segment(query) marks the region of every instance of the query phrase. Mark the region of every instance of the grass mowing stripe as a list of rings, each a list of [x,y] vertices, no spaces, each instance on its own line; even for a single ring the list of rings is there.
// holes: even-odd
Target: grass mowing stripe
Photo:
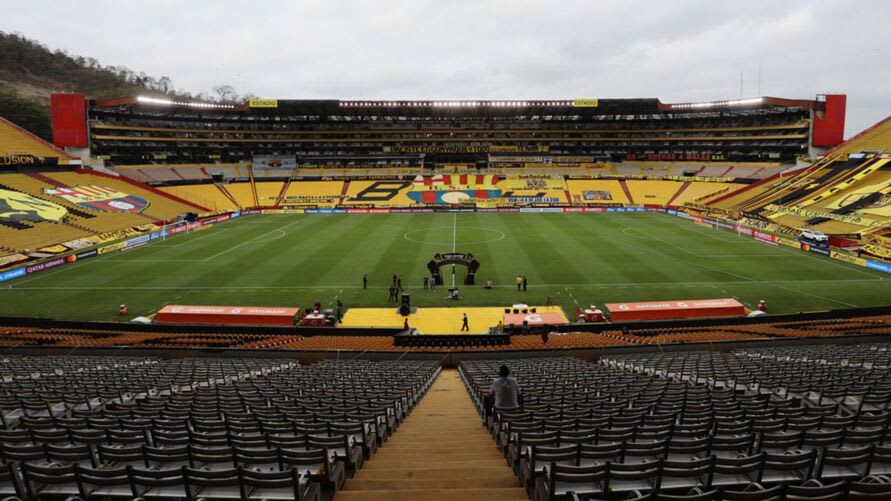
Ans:
[[[784,250],[732,235],[720,239],[688,222],[658,214],[430,214],[386,215],[265,215],[227,223],[215,237],[199,232],[177,237],[177,244],[151,245],[107,259],[102,256],[15,281],[0,290],[0,315],[52,316],[57,318],[117,320],[117,304],[126,303],[134,315],[147,314],[166,301],[187,301],[194,304],[286,305],[305,306],[317,298],[326,302],[341,294],[349,306],[385,306],[391,273],[402,273],[404,287],[413,293],[412,302],[418,306],[505,305],[521,302],[533,305],[552,295],[569,313],[579,304],[736,296],[749,305],[766,298],[776,313],[834,308],[842,303],[875,306],[887,303],[888,282],[869,270],[851,270],[841,266],[824,266],[828,258]],[[446,302],[444,293],[421,293],[421,278],[428,273],[425,265],[435,252],[450,252],[453,243],[457,252],[472,252],[481,263],[479,282],[492,277],[496,288],[461,287],[462,302]],[[530,280],[528,293],[516,293],[514,279],[517,273],[526,273]],[[361,275],[368,271],[372,290],[361,291]],[[208,261],[204,259],[253,239],[250,243]],[[691,225],[691,231],[678,231],[680,223]],[[417,243],[404,238],[409,230]]]

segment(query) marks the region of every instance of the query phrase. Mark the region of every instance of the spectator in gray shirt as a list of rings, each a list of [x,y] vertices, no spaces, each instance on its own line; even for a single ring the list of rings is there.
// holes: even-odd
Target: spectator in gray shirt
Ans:
[[[510,372],[506,365],[501,365],[499,373],[499,377],[493,381],[489,394],[494,397],[494,407],[499,409],[519,408],[518,398],[520,391],[519,386],[515,378],[509,376]]]

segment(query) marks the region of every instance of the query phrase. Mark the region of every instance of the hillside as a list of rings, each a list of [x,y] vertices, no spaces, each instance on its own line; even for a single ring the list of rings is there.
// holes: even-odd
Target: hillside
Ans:
[[[104,66],[94,58],[68,54],[62,50],[54,50],[37,41],[31,40],[20,34],[0,32],[0,115],[45,139],[52,140],[49,100],[51,94],[62,92],[82,93],[92,98],[97,98],[136,94],[161,95],[217,101],[235,101],[249,96],[240,96],[229,86],[224,85],[214,88],[215,97],[202,94],[194,96],[183,90],[175,89],[169,76],[155,77],[120,66]]]

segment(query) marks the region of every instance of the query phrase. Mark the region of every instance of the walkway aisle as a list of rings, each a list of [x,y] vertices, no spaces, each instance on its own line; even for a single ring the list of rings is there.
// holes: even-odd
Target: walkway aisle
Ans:
[[[335,495],[335,501],[441,501],[528,500],[527,495],[484,427],[456,370],[450,369],[443,371],[420,403],[394,434],[352,479],[347,480],[344,490]]]

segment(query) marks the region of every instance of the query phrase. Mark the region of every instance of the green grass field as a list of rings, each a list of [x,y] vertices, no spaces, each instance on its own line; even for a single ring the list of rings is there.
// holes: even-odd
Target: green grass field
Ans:
[[[657,213],[607,214],[431,213],[387,215],[274,215],[250,216],[188,235],[178,235],[126,253],[112,253],[13,281],[0,288],[0,315],[86,320],[118,320],[117,305],[128,304],[130,316],[147,315],[167,304],[189,304],[307,306],[317,299],[328,305],[337,297],[349,306],[385,306],[391,275],[399,273],[416,306],[449,306],[444,288],[433,292],[421,289],[426,264],[436,252],[452,251],[471,252],[481,263],[478,284],[492,277],[497,288],[461,287],[462,305],[501,306],[517,303],[544,304],[549,295],[571,315],[577,305],[606,302],[735,297],[750,306],[765,298],[772,313],[885,305],[891,303],[891,282],[880,273],[786,247],[772,247],[732,233],[705,228],[688,221]],[[526,273],[530,287],[526,293],[516,291],[515,275]],[[361,290],[361,274],[369,273],[369,289]],[[458,268],[459,284],[464,270]]]

